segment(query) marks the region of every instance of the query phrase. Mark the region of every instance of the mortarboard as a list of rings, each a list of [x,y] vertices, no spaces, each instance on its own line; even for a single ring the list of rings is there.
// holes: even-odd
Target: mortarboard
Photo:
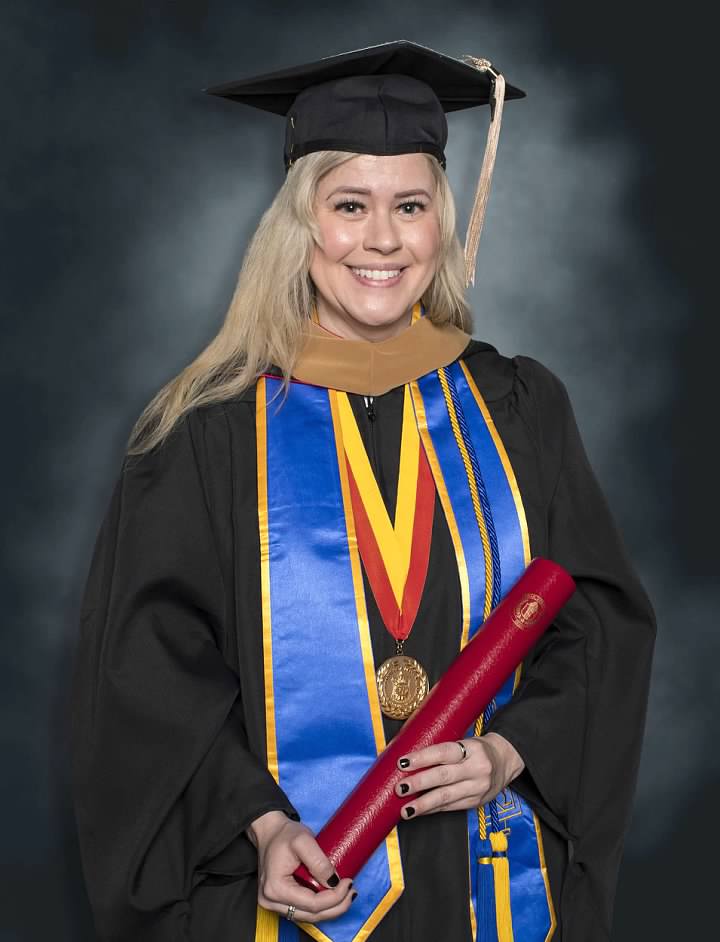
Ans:
[[[444,148],[448,139],[445,113],[490,103],[491,117],[485,152],[465,241],[466,286],[474,283],[475,262],[496,152],[504,100],[526,97],[523,91],[508,84],[488,60],[467,56],[457,59],[402,39],[323,58],[315,62],[206,88],[205,92],[287,117],[284,154],[286,172],[298,158],[319,149],[383,155],[425,152],[434,155],[445,168]]]

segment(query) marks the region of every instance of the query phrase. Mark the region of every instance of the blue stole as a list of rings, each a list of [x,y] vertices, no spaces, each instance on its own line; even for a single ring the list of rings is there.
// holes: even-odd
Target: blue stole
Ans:
[[[258,379],[256,411],[267,757],[268,767],[308,827],[316,834],[385,746],[359,554],[353,519],[335,390],[293,382],[283,401],[280,379],[265,376]],[[467,644],[531,559],[524,510],[512,467],[485,403],[463,361],[457,361],[410,382],[415,417],[452,538],[460,577],[463,617],[461,646]],[[529,805],[509,787],[485,808],[468,810],[469,917],[473,939],[506,942],[547,942],[556,926],[538,820]],[[359,895],[344,916],[314,925],[303,922],[302,930],[321,942],[364,942],[405,888],[396,827],[353,880]],[[258,906],[255,942],[298,942],[298,926]],[[519,667],[475,726],[475,732],[512,696],[520,676]]]

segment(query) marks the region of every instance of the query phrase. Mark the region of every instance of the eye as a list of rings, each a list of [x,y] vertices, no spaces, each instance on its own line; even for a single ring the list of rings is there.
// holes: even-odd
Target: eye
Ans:
[[[421,211],[426,208],[426,204],[419,200],[410,200],[399,204],[403,215],[416,215],[415,209]]]
[[[352,215],[358,214],[354,210],[357,208],[364,209],[365,205],[355,200],[345,200],[334,205],[336,210],[347,209],[347,214]]]

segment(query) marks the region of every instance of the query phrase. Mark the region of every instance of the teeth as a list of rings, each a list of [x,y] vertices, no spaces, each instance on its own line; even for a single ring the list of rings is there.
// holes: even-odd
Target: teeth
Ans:
[[[374,280],[387,280],[398,277],[400,273],[400,270],[389,270],[385,271],[381,270],[372,270],[353,268],[354,272],[362,277]]]

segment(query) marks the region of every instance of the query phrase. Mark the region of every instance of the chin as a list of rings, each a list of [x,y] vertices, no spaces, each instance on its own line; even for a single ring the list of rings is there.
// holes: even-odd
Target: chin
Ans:
[[[367,326],[375,327],[379,327],[395,323],[406,315],[409,305],[399,310],[393,310],[392,312],[366,311],[356,311],[352,309],[348,309],[348,314],[359,322]]]
[[[412,307],[415,302],[411,299],[382,303],[365,299],[359,300],[350,298],[343,306],[348,315],[368,326],[381,326],[394,323],[403,318]]]

